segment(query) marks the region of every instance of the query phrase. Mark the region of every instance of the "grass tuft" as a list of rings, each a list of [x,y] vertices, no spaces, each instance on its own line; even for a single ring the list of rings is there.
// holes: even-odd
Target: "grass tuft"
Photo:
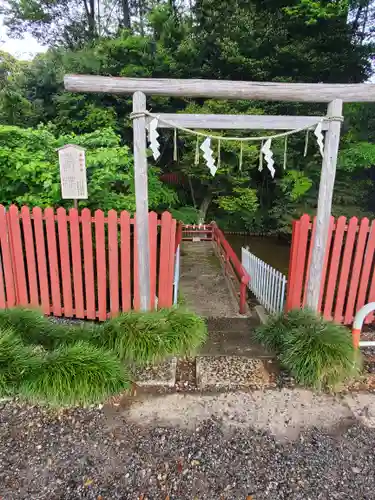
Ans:
[[[180,309],[164,310],[156,312],[134,312],[123,314],[111,320],[99,325],[93,323],[73,325],[54,323],[47,319],[40,311],[23,308],[0,310],[0,394],[18,393],[22,396],[37,402],[45,402],[51,404],[85,404],[102,400],[112,394],[117,393],[129,386],[129,378],[123,366],[123,362],[134,365],[141,365],[161,361],[169,356],[189,354],[198,348],[206,339],[206,325],[202,319],[191,313]]]
[[[353,346],[352,338],[349,330],[345,327],[319,317],[314,312],[306,310],[292,310],[287,314],[273,317],[264,325],[257,329],[256,338],[266,347],[276,352],[282,364],[293,376],[299,384],[318,389],[326,388],[333,389],[346,380],[359,373],[361,366],[361,355]]]
[[[167,336],[170,344],[171,354],[180,355],[193,355],[198,349],[202,345],[207,341],[207,328],[204,319],[186,310],[180,308],[177,308],[166,311],[169,330]]]
[[[63,345],[58,348],[39,357],[39,363],[33,365],[21,384],[20,389],[20,394],[30,400],[47,402],[53,405],[63,404],[72,405],[93,403],[100,401],[129,387],[129,377],[124,368],[114,354],[85,342],[80,341],[72,345]]]
[[[31,349],[24,345],[19,335],[10,327],[0,327],[0,395],[8,395],[15,392],[23,377],[32,365],[33,357]]]
[[[304,310],[295,309],[285,314],[283,313],[270,316],[267,322],[256,329],[254,333],[254,338],[269,350],[278,353],[282,351],[286,340],[290,332],[294,328],[298,328],[299,325],[308,324],[316,320],[315,314],[308,310],[304,309]]]
[[[185,355],[193,351],[205,341],[207,333],[204,321],[194,314],[178,309],[173,309],[147,313],[137,312],[125,313],[105,323],[98,341],[103,346],[114,351],[121,360],[139,365],[158,362],[169,356],[176,355]]]
[[[80,340],[85,341],[91,341],[98,333],[101,329],[101,326],[94,323],[71,325],[64,324],[50,321],[40,310],[18,307],[16,308],[0,310],[0,328],[5,327],[12,327],[18,334],[24,343],[31,346],[36,345],[40,345],[48,350],[52,350],[57,347],[64,344],[68,345],[76,342]]]
[[[49,328],[52,326],[51,323],[39,310],[18,307],[16,308],[6,309],[0,310],[0,328],[12,328],[21,338],[25,344],[38,344],[42,345],[46,348],[53,348],[53,337],[49,335]]]

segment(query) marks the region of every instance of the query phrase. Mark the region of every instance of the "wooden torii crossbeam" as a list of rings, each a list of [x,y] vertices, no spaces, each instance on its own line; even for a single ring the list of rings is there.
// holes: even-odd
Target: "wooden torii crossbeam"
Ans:
[[[88,75],[66,75],[64,79],[65,89],[71,92],[127,94],[133,94],[133,111],[135,115],[133,122],[137,237],[140,301],[142,310],[149,309],[150,297],[148,218],[148,194],[146,140],[146,129],[149,119],[143,114],[146,110],[146,95],[154,95],[174,97],[202,97],[209,98],[312,102],[321,102],[328,103],[327,113],[323,128],[326,132],[319,191],[316,226],[309,276],[306,305],[317,311],[319,300],[331,211],[342,117],[342,102],[375,102],[375,84],[318,84],[198,80],[108,77]],[[314,124],[319,117],[313,116],[213,115],[160,114],[160,117],[187,128],[212,129],[251,129],[292,130]],[[168,127],[160,120],[159,127]]]

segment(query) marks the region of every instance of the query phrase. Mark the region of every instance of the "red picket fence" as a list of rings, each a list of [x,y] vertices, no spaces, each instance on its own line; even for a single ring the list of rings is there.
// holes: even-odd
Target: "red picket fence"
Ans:
[[[119,313],[140,307],[136,234],[134,221],[126,210],[119,213],[111,209],[106,217],[100,209],[92,215],[89,209],[83,209],[80,214],[77,209],[71,208],[67,214],[65,208],[57,208],[56,215],[51,207],[43,210],[37,206],[30,211],[25,205],[20,211],[13,204],[7,212],[0,204],[0,308],[16,306],[40,307],[46,315],[105,320]],[[156,213],[150,211],[149,218],[151,309],[155,309],[155,298],[157,294],[159,308],[172,306],[174,263],[176,236],[181,239],[181,231],[176,231],[176,223],[169,212],[164,212],[159,220]]]
[[[375,221],[370,222],[366,217],[359,221],[355,216],[348,221],[342,216],[336,220],[331,217],[319,304],[319,311],[327,318],[347,325],[351,324],[357,311],[366,303],[375,301]],[[312,224],[309,215],[304,215],[298,220],[293,222],[292,242],[290,258],[286,310],[305,306],[306,301],[307,285],[315,228],[315,218]],[[374,315],[370,314],[365,322],[369,323],[374,320]]]

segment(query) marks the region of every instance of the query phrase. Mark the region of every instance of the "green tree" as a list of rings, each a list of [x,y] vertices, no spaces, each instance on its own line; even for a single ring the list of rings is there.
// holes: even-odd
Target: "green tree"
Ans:
[[[77,135],[72,134],[56,138],[48,128],[26,129],[9,126],[0,126],[0,175],[3,180],[0,189],[0,203],[7,206],[11,203],[42,207],[64,205],[71,205],[71,200],[61,200],[60,184],[57,148],[68,143],[78,144],[86,149],[86,159],[89,199],[80,202],[80,206],[87,206],[93,209],[101,208],[106,211],[110,209],[135,211],[134,177],[133,158],[128,147],[120,145],[120,138],[110,129],[102,129],[89,134]],[[150,208],[155,210],[167,208],[176,202],[175,193],[158,180],[159,170],[156,168],[149,168],[149,200]]]

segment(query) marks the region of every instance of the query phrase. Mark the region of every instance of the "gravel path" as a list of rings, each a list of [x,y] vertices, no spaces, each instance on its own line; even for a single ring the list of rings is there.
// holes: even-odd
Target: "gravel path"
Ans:
[[[226,398],[220,395],[211,399],[211,407],[207,398],[197,395],[184,399],[179,395],[174,395],[173,405],[179,405],[188,419],[193,397],[196,404],[210,410],[186,422],[174,420],[169,426],[161,425],[162,413],[169,411],[165,396],[163,406],[160,399],[135,402],[130,408],[76,409],[58,413],[11,402],[0,403],[0,497],[4,500],[31,499],[76,499],[83,498],[99,500],[116,499],[142,500],[151,499],[209,499],[297,500],[322,499],[373,499],[375,488],[375,431],[361,424],[359,416],[371,413],[373,401],[353,398],[352,403],[337,402],[343,409],[336,422],[328,411],[329,428],[313,428],[318,420],[311,419],[311,428],[306,428],[289,440],[277,433],[265,432],[269,422],[264,422],[265,427],[249,425],[234,412],[232,402],[242,402],[244,408],[248,406],[250,396],[240,393]],[[308,413],[314,405],[322,405],[322,400],[295,393],[293,400],[306,405]],[[287,399],[286,407],[290,407],[291,393],[276,392],[275,405],[280,407],[280,394]],[[266,392],[264,410],[255,402],[255,407],[267,414],[273,394]],[[141,408],[145,426],[133,423]],[[290,412],[283,415],[285,423],[298,417]],[[333,400],[327,397],[326,403],[331,404]],[[150,424],[152,413],[156,419]]]

